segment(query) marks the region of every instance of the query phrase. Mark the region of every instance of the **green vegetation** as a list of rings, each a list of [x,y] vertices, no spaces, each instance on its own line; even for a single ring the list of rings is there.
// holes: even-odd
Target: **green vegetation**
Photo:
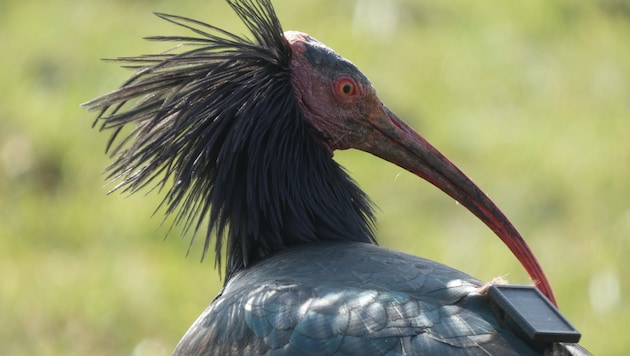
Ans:
[[[464,170],[494,199],[526,237],[550,277],[562,310],[583,334],[582,344],[598,355],[621,354],[630,349],[630,338],[624,337],[630,315],[630,283],[624,275],[630,272],[630,61],[630,6],[625,0],[492,2],[389,0],[291,2],[277,0],[276,6],[285,28],[307,31],[356,63],[370,77],[384,101]],[[90,128],[94,115],[80,110],[79,104],[117,87],[130,73],[97,59],[161,51],[169,45],[142,41],[140,37],[182,32],[151,15],[152,11],[182,14],[242,32],[242,27],[223,1],[27,1],[5,0],[0,3],[0,303],[0,353],[14,355],[167,355],[222,285],[210,259],[200,264],[199,240],[185,258],[189,240],[174,229],[166,240],[160,217],[150,217],[160,198],[154,193],[134,196],[106,195],[102,171],[109,162],[103,152],[107,137]],[[484,280],[505,274],[514,283],[528,283],[519,264],[485,226],[439,191],[398,168],[360,152],[338,152],[337,157],[379,205],[380,244],[450,264]]]

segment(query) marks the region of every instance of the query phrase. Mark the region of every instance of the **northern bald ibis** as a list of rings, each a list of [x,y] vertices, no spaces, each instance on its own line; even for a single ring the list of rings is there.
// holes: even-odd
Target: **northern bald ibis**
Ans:
[[[196,36],[151,37],[150,40],[183,42],[183,47],[162,53],[117,59],[138,71],[118,89],[83,105],[90,110],[101,110],[94,124],[102,130],[114,130],[107,147],[115,160],[108,170],[111,178],[119,182],[115,189],[134,192],[150,184],[167,189],[163,203],[166,215],[174,214],[175,223],[196,231],[206,225],[204,256],[214,238],[215,257],[220,269],[222,248],[226,249],[225,284],[221,292],[183,337],[176,349],[176,355],[289,354],[431,354],[465,354],[484,355],[535,354],[549,352],[588,353],[576,343],[580,334],[566,338],[540,337],[534,324],[534,337],[518,319],[545,318],[556,302],[545,274],[524,240],[500,210],[467,176],[382,103],[368,79],[352,63],[306,33],[284,32],[269,0],[227,0],[254,36],[253,40],[189,18],[158,13],[160,18],[193,31]],[[464,273],[435,262],[377,246],[373,231],[374,217],[370,201],[332,157],[335,150],[352,148],[366,151],[402,167],[432,183],[467,208],[499,236],[521,262],[543,294],[532,304],[514,302],[502,292],[491,298],[493,288]]]

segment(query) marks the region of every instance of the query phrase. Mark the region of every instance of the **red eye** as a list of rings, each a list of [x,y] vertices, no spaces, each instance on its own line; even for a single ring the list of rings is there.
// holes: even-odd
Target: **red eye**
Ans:
[[[356,83],[352,78],[346,77],[341,77],[343,78],[337,80],[336,87],[337,93],[341,96],[349,97],[350,96],[356,95],[358,92],[358,88]]]

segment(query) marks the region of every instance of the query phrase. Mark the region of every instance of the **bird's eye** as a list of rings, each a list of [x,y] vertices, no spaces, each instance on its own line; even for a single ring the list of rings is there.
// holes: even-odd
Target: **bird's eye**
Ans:
[[[358,94],[358,88],[356,82],[351,78],[347,77],[343,77],[338,79],[336,85],[336,90],[339,95],[347,97],[352,96]]]

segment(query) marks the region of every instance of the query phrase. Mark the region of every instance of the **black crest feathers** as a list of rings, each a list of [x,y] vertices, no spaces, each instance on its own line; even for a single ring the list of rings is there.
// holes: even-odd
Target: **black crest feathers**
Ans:
[[[291,49],[269,0],[228,0],[230,5],[253,34],[254,41],[208,24],[180,16],[157,14],[160,18],[190,30],[198,36],[149,37],[149,40],[182,42],[178,50],[164,53],[116,59],[137,72],[117,90],[84,104],[88,110],[101,110],[94,124],[102,130],[113,130],[107,148],[116,161],[108,168],[109,178],[118,182],[114,189],[132,193],[148,185],[167,189],[162,205],[167,215],[174,214],[174,223],[196,232],[208,221],[202,257],[207,252],[213,232],[217,237],[214,245],[219,266],[223,241],[227,235],[227,278],[250,263],[275,251],[294,244],[323,239],[343,239],[373,242],[372,225],[373,218],[369,201],[319,143],[310,134],[295,96],[290,77]],[[120,134],[128,124],[133,124],[129,133]]]

